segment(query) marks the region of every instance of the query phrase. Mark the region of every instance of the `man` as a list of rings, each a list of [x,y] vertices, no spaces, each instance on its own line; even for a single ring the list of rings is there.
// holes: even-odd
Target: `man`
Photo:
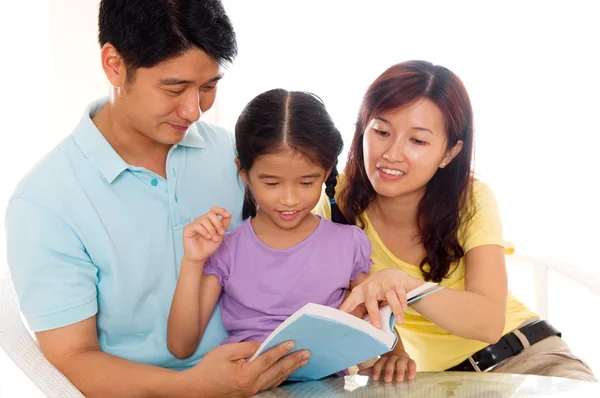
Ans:
[[[217,85],[223,74],[223,65],[232,61],[237,52],[235,34],[219,0],[102,0],[99,9],[99,33],[102,67],[112,87],[109,98],[90,104],[74,132],[48,155],[21,181],[7,208],[8,261],[22,309],[46,357],[87,396],[246,396],[281,383],[290,373],[307,362],[308,352],[298,352],[283,358],[293,347],[289,343],[275,348],[249,364],[245,361],[259,348],[257,343],[243,343],[216,347],[225,335],[216,312],[196,353],[184,360],[175,359],[166,348],[166,325],[182,252],[182,228],[215,205],[227,208],[233,215],[232,227],[241,222],[242,191],[235,168],[233,139],[229,132],[197,120],[213,105]]]

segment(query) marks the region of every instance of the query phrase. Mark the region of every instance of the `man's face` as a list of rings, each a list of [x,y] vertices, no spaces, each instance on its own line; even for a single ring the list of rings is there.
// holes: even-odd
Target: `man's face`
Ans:
[[[202,114],[210,109],[215,100],[217,84],[223,73],[221,66],[203,51],[198,49],[190,49],[182,55],[162,62],[151,68],[140,68],[136,70],[133,79],[118,90],[121,104],[119,108],[122,118],[129,126],[157,143],[168,145],[176,144],[182,140],[190,124],[198,120]]]

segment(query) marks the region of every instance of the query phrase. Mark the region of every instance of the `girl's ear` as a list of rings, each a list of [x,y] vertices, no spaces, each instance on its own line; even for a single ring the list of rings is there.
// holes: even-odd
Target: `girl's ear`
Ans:
[[[332,167],[327,170],[326,169],[324,181],[327,181],[333,169],[333,167]]]
[[[248,177],[247,172],[246,170],[241,169],[241,165],[238,158],[237,157],[234,159],[238,172],[238,173],[242,179],[245,185],[249,185],[249,181]]]

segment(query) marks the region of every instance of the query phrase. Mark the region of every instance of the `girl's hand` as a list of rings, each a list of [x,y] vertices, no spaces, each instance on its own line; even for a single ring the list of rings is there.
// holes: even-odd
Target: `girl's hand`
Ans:
[[[381,319],[379,311],[379,304],[386,301],[390,306],[395,317],[397,323],[402,323],[404,319],[403,312],[407,307],[407,299],[406,292],[414,289],[422,283],[419,279],[408,276],[404,271],[395,269],[385,269],[372,274],[352,290],[350,294],[342,304],[339,309],[344,312],[353,313],[363,302],[372,323],[375,327],[381,328]]]
[[[209,212],[199,217],[186,226],[183,231],[183,237],[184,253],[182,263],[198,264],[203,267],[205,261],[213,254],[214,254],[222,242],[225,233],[231,221],[231,216],[224,208],[213,206]]]
[[[414,380],[416,373],[416,362],[404,351],[400,352],[392,351],[384,355],[371,367],[366,369],[360,370],[358,374],[365,375],[370,375],[375,382],[380,379],[381,372],[383,373],[385,382],[390,384],[394,379],[394,374],[396,382],[402,382],[405,380],[405,376],[410,380]]]

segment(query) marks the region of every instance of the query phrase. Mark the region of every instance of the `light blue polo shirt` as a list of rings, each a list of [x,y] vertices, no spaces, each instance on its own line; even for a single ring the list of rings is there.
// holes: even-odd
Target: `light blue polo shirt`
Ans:
[[[181,142],[170,149],[167,160],[167,179],[143,168],[129,165],[116,153],[91,120],[105,103],[104,99],[89,105],[75,130],[23,178],[10,200],[6,215],[8,263],[24,315],[33,331],[42,331],[72,324],[96,315],[99,341],[103,351],[129,360],[171,368],[187,368],[197,363],[206,352],[218,345],[226,335],[217,309],[196,352],[187,360],[178,360],[169,353],[166,346],[167,319],[179,272],[179,264],[183,253],[182,228],[215,205],[226,208],[233,216],[230,230],[240,224],[243,198],[243,185],[238,177],[234,162],[235,151],[233,136],[227,130],[199,121],[192,125]]]

